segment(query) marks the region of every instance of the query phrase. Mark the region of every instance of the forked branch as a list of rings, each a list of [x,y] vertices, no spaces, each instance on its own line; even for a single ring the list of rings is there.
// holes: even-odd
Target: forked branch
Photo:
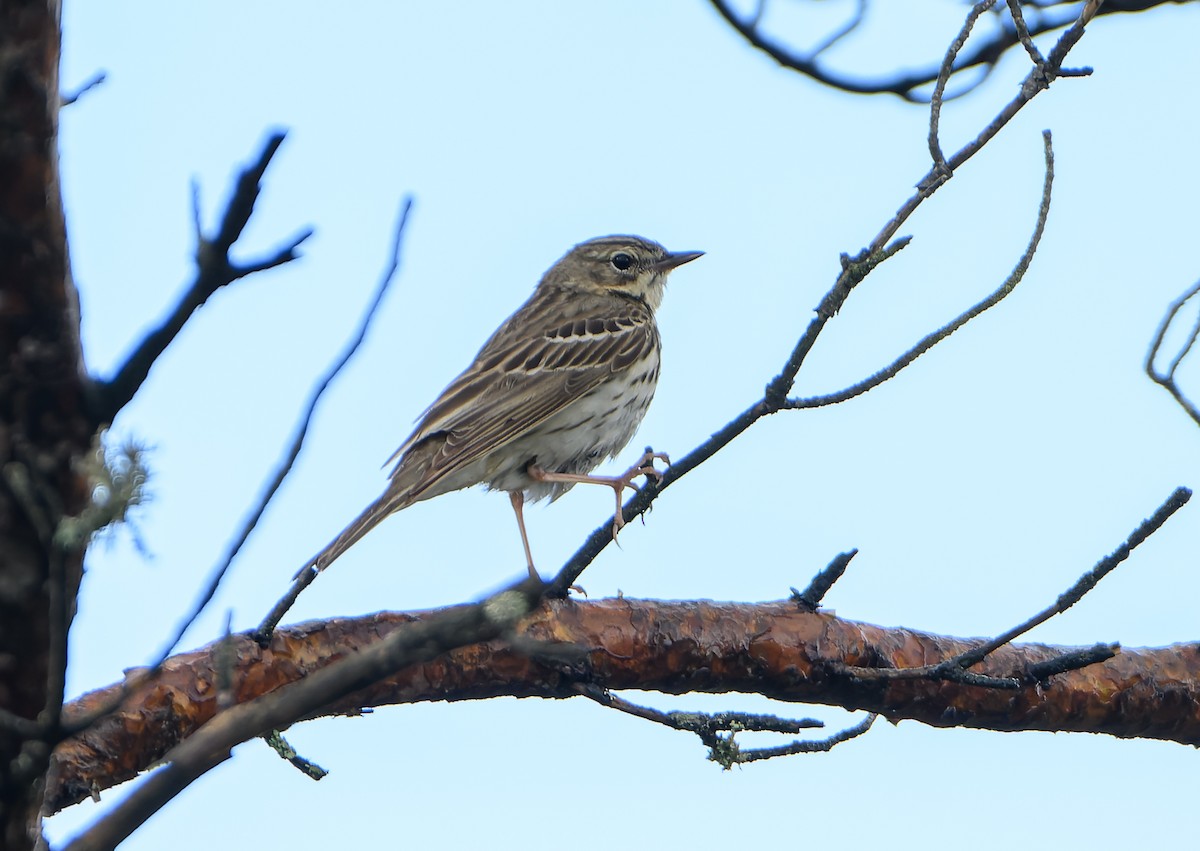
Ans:
[[[820,302],[813,317],[778,375],[768,383],[762,397],[716,432],[708,440],[670,466],[660,481],[650,483],[623,505],[623,516],[627,522],[644,513],[662,492],[712,456],[763,417],[787,408],[812,407],[815,401],[788,399],[800,369],[829,321],[833,319],[858,284],[879,265],[907,245],[908,237],[896,238],[899,229],[920,206],[953,176],[954,171],[981,150],[1019,111],[1058,77],[1067,76],[1061,65],[1100,6],[1096,0],[1088,0],[1073,23],[1042,62],[1035,64],[1015,95],[979,134],[948,158],[941,155],[937,135],[938,98],[931,109],[930,134],[934,162],[928,173],[917,183],[917,188],[867,246],[853,256],[843,255],[840,275]],[[1047,174],[1033,238],[1017,266],[999,290],[939,330],[932,333],[887,368],[838,394],[830,394],[823,403],[828,404],[855,396],[887,380],[961,326],[1003,299],[1022,278],[1045,226],[1053,175],[1053,159],[1049,136],[1045,135]],[[551,595],[565,596],[589,564],[612,540],[606,523],[593,531],[553,579]],[[947,68],[961,46],[957,40],[944,61]],[[968,18],[960,40],[964,43],[976,16]]]
[[[132,353],[111,379],[92,382],[90,404],[92,415],[98,424],[108,423],[135,395],[159,357],[176,337],[190,317],[219,289],[245,276],[290,262],[298,257],[297,249],[313,232],[307,228],[268,255],[254,262],[238,263],[230,259],[230,251],[241,236],[251,216],[261,188],[261,181],[271,160],[286,136],[279,130],[269,136],[257,159],[241,172],[215,235],[210,238],[204,235],[200,219],[198,188],[193,185],[193,204],[194,224],[197,241],[196,276],[183,295],[160,325],[141,340]]]
[[[1200,426],[1200,409],[1179,386],[1176,379],[1177,370],[1193,348],[1200,333],[1200,313],[1196,314],[1188,331],[1163,370],[1157,364],[1168,332],[1174,325],[1181,310],[1200,292],[1199,280],[1169,306],[1157,330],[1149,351],[1144,367],[1150,379],[1164,388],[1196,424]]]

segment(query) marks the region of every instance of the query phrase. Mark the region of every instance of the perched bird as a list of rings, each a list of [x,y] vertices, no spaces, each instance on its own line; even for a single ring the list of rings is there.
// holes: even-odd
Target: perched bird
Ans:
[[[303,568],[325,569],[385,517],[420,501],[477,484],[508,492],[519,525],[530,575],[537,578],[523,520],[523,502],[549,497],[554,500],[578,483],[602,484],[616,491],[614,538],[623,524],[621,496],[638,476],[660,476],[652,461],[666,456],[649,452],[622,476],[607,477],[588,475],[598,464],[617,455],[631,439],[649,406],[658,380],[661,343],[655,319],[669,271],[701,256],[702,252],[669,252],[657,243],[635,236],[606,236],[576,245],[546,272],[528,301],[498,328],[465,371],[455,379],[423,414],[415,430],[387,462],[397,461],[384,493]]]

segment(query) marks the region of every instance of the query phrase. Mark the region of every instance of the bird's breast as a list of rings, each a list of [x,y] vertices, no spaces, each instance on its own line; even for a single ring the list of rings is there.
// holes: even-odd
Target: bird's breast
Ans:
[[[659,359],[656,351],[654,356],[608,379],[510,445],[511,452],[504,453],[509,463],[502,469],[496,469],[487,482],[490,489],[524,490],[528,501],[560,496],[572,487],[569,483],[536,483],[524,473],[532,462],[549,472],[587,474],[604,461],[616,456],[632,438],[650,405],[656,388],[659,371]]]

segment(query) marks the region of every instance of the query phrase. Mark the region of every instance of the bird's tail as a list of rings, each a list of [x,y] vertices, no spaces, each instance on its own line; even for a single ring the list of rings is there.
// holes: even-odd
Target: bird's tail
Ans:
[[[324,570],[356,543],[388,515],[407,507],[416,501],[406,494],[397,492],[390,488],[370,505],[323,549],[308,561],[294,577],[298,577],[313,566],[319,571]]]

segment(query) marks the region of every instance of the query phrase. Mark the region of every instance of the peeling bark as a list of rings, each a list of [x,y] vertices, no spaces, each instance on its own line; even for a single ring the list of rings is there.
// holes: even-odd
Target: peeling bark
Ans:
[[[911,667],[933,663],[962,652],[976,642],[896,628],[883,628],[801,610],[790,602],[754,604],[617,600],[548,602],[523,624],[524,639],[571,644],[585,654],[584,661],[566,667],[534,660],[500,641],[477,644],[413,667],[324,710],[321,715],[352,714],[365,707],[422,701],[479,699],[504,695],[558,698],[575,696],[574,684],[584,681],[615,689],[654,690],[673,694],[743,692],[794,702],[826,704],[875,711],[892,720],[911,719],[935,726],[1002,730],[1080,731],[1200,744],[1200,646],[1123,650],[1114,658],[1018,691],[1003,691],[929,680],[866,682],[833,672],[836,664],[869,667]],[[216,645],[173,657],[156,683],[134,691],[123,710],[55,750],[47,795],[47,808],[58,810],[143,771],[217,713]],[[232,702],[248,702],[340,659],[422,615],[383,613],[367,617],[308,623],[281,629],[267,650],[239,635],[227,651],[232,667]],[[1006,677],[1064,652],[1066,648],[1027,644],[1004,647],[973,671]],[[68,707],[68,717],[84,714],[119,690],[120,684],[87,695]]]

